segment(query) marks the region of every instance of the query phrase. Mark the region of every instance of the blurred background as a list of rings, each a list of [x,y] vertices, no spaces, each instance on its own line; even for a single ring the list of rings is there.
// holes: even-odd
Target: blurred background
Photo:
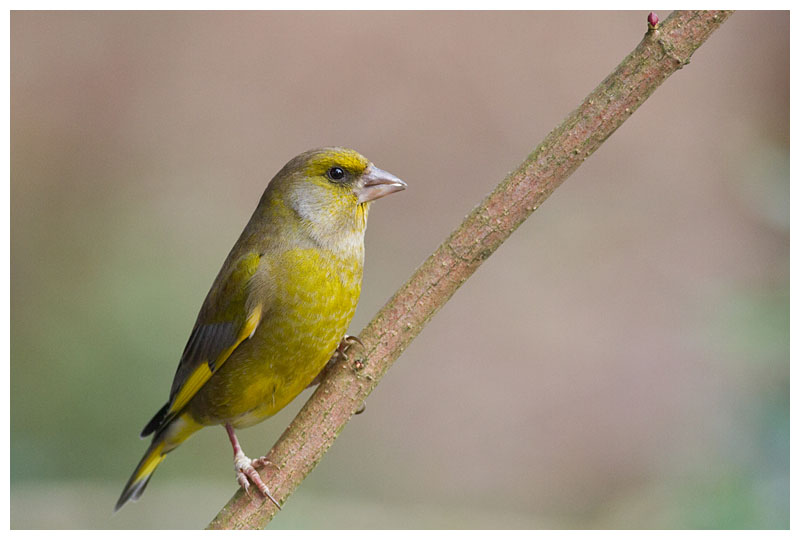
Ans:
[[[112,506],[147,445],[137,434],[166,398],[174,371],[202,299],[269,180],[291,157],[311,147],[349,145],[409,183],[409,190],[376,203],[370,216],[363,295],[349,333],[356,333],[486,193],[513,168],[637,45],[647,28],[645,12],[158,12],[11,12],[11,526],[15,528],[202,528],[235,492],[230,446],[222,428],[204,429],[163,462],[142,499],[112,516]],[[406,351],[273,523],[276,528],[787,528],[789,523],[789,13],[738,12],[725,24],[478,270]],[[277,416],[240,434],[245,450],[254,457],[268,450],[309,395],[308,391]]]

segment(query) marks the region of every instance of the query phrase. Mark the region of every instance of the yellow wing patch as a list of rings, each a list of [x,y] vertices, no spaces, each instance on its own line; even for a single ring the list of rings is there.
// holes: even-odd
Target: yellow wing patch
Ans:
[[[203,362],[190,374],[174,398],[167,414],[174,414],[181,410],[189,401],[209,379],[213,373],[207,362]],[[262,305],[258,304],[250,313],[235,342],[221,353],[214,361],[215,371],[218,370],[240,343],[252,336],[259,324],[262,316]]]

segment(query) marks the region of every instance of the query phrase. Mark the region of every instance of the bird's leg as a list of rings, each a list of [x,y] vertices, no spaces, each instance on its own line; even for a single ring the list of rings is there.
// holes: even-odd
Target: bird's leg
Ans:
[[[249,489],[250,481],[254,483],[260,492],[264,497],[269,498],[280,510],[281,507],[277,500],[273,497],[269,489],[263,481],[255,468],[270,462],[264,456],[253,461],[244,454],[231,424],[226,423],[225,428],[233,448],[234,456],[234,468],[239,485],[250,495]]]
[[[310,388],[320,383],[321,381],[338,361],[341,358],[348,359],[347,352],[353,343],[359,343],[363,348],[363,344],[357,336],[345,335],[335,350],[328,362],[319,373],[306,388]]]

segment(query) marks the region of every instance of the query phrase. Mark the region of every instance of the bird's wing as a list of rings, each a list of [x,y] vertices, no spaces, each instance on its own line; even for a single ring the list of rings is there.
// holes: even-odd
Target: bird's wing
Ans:
[[[261,256],[257,253],[250,253],[222,270],[205,301],[183,353],[172,385],[169,402],[154,417],[142,431],[142,436],[146,436],[168,424],[224,363],[241,343],[253,335],[268,307],[266,298],[257,303],[252,301],[249,294],[250,283],[259,266]]]
[[[243,325],[232,322],[213,323],[197,326],[191,335],[179,367],[183,375],[173,383],[173,393],[167,414],[179,412],[197,392],[222,365],[236,348],[241,343],[252,335],[260,322],[263,307],[259,304],[248,313]]]

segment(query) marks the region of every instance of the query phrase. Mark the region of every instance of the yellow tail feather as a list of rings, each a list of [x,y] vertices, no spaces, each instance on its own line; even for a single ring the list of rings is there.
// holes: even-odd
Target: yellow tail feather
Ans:
[[[166,455],[163,451],[166,442],[162,441],[154,441],[138,465],[125,487],[115,506],[115,511],[119,510],[128,500],[137,500],[145,488],[151,476]]]
[[[119,510],[129,500],[137,500],[141,495],[155,470],[165,457],[167,453],[183,442],[193,433],[203,427],[190,418],[186,413],[175,419],[155,436],[150,446],[127,483],[115,506],[115,511]]]

